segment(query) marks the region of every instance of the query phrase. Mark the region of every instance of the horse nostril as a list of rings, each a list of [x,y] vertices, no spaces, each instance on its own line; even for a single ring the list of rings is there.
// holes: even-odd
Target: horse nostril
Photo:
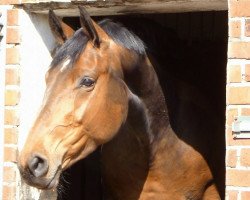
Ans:
[[[41,156],[36,155],[34,156],[29,160],[28,164],[28,168],[30,172],[30,173],[36,177],[40,177],[46,174],[48,170],[48,163],[46,159],[41,157]]]

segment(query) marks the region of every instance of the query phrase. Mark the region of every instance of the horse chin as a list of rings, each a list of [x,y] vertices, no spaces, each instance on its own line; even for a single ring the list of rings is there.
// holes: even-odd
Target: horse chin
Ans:
[[[59,168],[58,166],[57,170],[54,175],[52,179],[50,179],[50,180],[46,186],[45,188],[42,188],[46,190],[52,189],[55,189],[57,186],[59,182],[59,179],[62,171],[60,166]]]
[[[58,185],[61,172],[61,170],[57,170],[54,176],[43,189],[42,187],[41,189],[48,190],[52,189],[56,189],[57,185]]]

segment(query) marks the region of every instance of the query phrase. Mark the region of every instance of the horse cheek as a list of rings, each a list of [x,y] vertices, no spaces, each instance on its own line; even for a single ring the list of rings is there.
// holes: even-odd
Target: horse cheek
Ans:
[[[97,143],[102,144],[109,141],[110,140],[114,137],[119,130],[122,125],[126,120],[128,109],[128,96],[125,88],[122,82],[116,80],[111,78],[108,82],[106,86],[106,92],[99,96],[99,105],[94,106],[99,107],[98,111],[97,111],[93,121],[92,122],[96,124],[94,126],[93,124],[89,127],[94,127],[93,134],[97,142]]]

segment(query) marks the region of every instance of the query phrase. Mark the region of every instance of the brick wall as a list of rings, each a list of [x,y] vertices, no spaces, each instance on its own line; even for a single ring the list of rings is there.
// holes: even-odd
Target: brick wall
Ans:
[[[16,168],[17,152],[18,132],[19,120],[18,107],[20,96],[19,86],[20,82],[20,64],[19,47],[21,39],[19,28],[19,10],[15,9],[9,9],[7,12],[6,52],[5,78],[5,100],[4,135],[4,156],[3,179],[3,197],[0,197],[0,199],[7,200],[12,200],[16,199],[17,189],[17,166]]]
[[[242,115],[246,115],[250,116],[250,0],[229,0],[229,43],[228,56],[227,79],[227,83],[226,136],[227,148],[226,165],[227,169],[226,180],[226,196],[227,200],[245,200],[250,199],[250,140],[246,139],[234,139],[232,132],[232,124],[236,116]],[[20,64],[19,47],[21,40],[21,35],[19,29],[19,10],[15,9],[8,10],[7,37],[6,61],[5,72],[6,79],[5,100],[5,110],[4,155],[3,196],[1,199],[10,200],[16,199],[17,193],[17,170],[14,162],[16,161],[18,136],[19,116],[18,109],[19,105],[20,93],[19,87],[20,81]],[[11,4],[19,3],[21,0],[2,0],[0,4]]]
[[[51,61],[50,53],[41,36],[38,30],[47,30],[43,22],[46,21],[45,25],[48,24],[48,20],[43,15],[37,16],[33,16],[33,18],[21,9],[15,9],[12,5],[7,12],[6,46],[5,71],[5,84],[4,129],[4,165],[3,169],[0,168],[3,172],[3,183],[0,183],[3,187],[1,199],[5,200],[38,199],[44,200],[47,199],[56,199],[56,191],[48,191],[41,192],[34,188],[26,185],[20,179],[19,172],[16,164],[18,152],[18,148],[21,148],[28,132],[27,128],[35,117],[36,109],[41,103],[44,91],[44,76]],[[47,37],[48,31],[45,40],[53,44],[54,44],[53,40]],[[31,54],[33,59],[31,63],[30,58]],[[39,49],[39,51],[34,51],[34,49]],[[34,64],[35,59],[38,63]],[[35,90],[36,95],[33,94]],[[0,0],[0,4],[3,2]],[[36,22],[34,26],[34,21]]]
[[[250,0],[229,0],[229,37],[228,56],[227,79],[227,107],[226,133],[227,145],[226,168],[227,166],[226,175],[226,198],[229,200],[246,200],[250,199],[250,139],[236,139],[232,133],[232,124],[236,116],[250,116]]]

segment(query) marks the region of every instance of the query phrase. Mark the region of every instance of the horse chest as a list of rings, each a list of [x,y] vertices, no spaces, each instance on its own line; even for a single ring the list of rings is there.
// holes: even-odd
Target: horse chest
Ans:
[[[170,158],[170,152],[162,152],[163,154],[159,155],[160,159],[155,168],[149,170],[149,150],[140,137],[136,140],[132,139],[130,134],[122,134],[104,146],[102,152],[102,172],[104,180],[104,190],[108,199],[131,200],[138,200],[136,199],[144,200],[151,199],[164,200],[168,199],[175,200],[197,200],[202,198],[203,189],[202,188],[206,183],[209,178],[206,164],[196,156],[196,159],[191,159],[184,155],[182,157],[178,154],[174,155]],[[197,171],[202,171],[203,174],[197,175]],[[187,160],[192,160],[188,164]]]

